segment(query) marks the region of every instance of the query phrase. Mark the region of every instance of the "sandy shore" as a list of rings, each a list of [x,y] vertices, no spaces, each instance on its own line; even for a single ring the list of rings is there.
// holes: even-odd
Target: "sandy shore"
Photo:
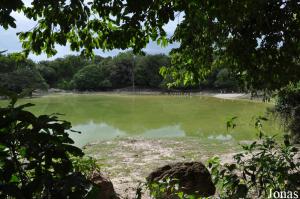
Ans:
[[[250,96],[244,93],[221,93],[219,94],[214,94],[213,97],[224,99],[243,99],[247,98],[247,100]]]
[[[67,94],[65,95],[74,94],[114,94],[135,95],[172,95],[176,96],[180,95],[197,96],[208,96],[223,99],[251,99],[251,98],[250,94],[242,93],[219,93],[215,91],[209,91],[211,90],[203,91],[173,91],[169,92],[156,90],[147,89],[143,89],[132,91],[122,90],[102,91],[86,91],[82,92],[72,91],[68,91],[57,89],[49,89],[49,91],[47,92],[36,92],[34,95],[35,97],[51,95],[55,94],[60,95],[62,95]]]

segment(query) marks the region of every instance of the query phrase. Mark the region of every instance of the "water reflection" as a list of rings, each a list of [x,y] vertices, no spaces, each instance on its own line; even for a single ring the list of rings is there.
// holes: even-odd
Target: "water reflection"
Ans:
[[[229,141],[233,139],[232,135],[228,134],[222,135],[224,134],[219,134],[221,135],[214,135],[216,136],[212,135],[208,136],[208,139],[214,140],[225,141]]]
[[[184,130],[182,130],[180,125],[174,125],[172,126],[168,126],[156,129],[153,129],[145,131],[141,136],[143,137],[150,138],[155,138],[172,137],[182,137],[186,136]]]
[[[105,123],[100,123],[98,124],[91,121],[89,123],[77,125],[72,128],[75,130],[83,132],[80,134],[74,133],[70,134],[70,137],[74,140],[76,145],[79,146],[83,146],[88,143],[90,142],[94,142],[98,140],[102,140],[111,139],[119,136],[123,136],[127,134],[125,132],[121,130],[108,125]]]
[[[80,147],[81,147],[88,143],[97,141],[98,140],[107,140],[123,136],[131,136],[133,135],[129,133],[109,125],[103,122],[101,123],[95,123],[94,121],[90,121],[90,122],[84,124],[80,124],[73,127],[74,130],[83,132],[80,134],[74,133],[70,133],[70,137],[74,140],[76,145]],[[171,126],[166,126],[161,128],[145,130],[144,131],[139,133],[138,136],[140,136],[146,138],[152,138],[175,137],[182,137],[186,136],[185,132],[182,129],[180,125],[169,125]]]

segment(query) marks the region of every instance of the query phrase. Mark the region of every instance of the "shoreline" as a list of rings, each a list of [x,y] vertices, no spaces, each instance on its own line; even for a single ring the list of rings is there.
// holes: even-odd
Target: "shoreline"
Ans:
[[[34,93],[32,97],[43,97],[51,95],[77,94],[107,94],[140,95],[160,95],[181,96],[207,96],[222,99],[237,100],[235,99],[243,100],[241,99],[254,101],[261,100],[260,98],[251,98],[251,95],[246,93],[232,92],[218,92],[214,90],[201,90],[203,91],[195,90],[189,90],[183,91],[175,90],[169,91],[150,89],[138,89],[134,91],[130,90],[116,89],[117,90],[105,91],[72,91],[57,89],[50,89],[47,91],[39,91]]]

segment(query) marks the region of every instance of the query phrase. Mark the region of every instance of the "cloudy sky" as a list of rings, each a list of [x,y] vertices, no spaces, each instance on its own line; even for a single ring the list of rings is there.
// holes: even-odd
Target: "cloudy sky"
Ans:
[[[20,52],[22,50],[21,43],[15,33],[23,31],[28,31],[36,25],[36,22],[28,19],[19,13],[12,13],[16,20],[17,28],[13,29],[4,30],[1,26],[0,29],[0,50],[7,50],[8,53],[16,52]],[[71,52],[68,46],[59,46],[59,44],[56,48],[58,52],[54,57],[49,58],[44,54],[38,56],[31,54],[28,56],[35,61],[38,61],[48,59],[54,59],[58,57],[62,57],[69,54],[76,54],[76,52]],[[163,53],[168,54],[171,49],[178,46],[178,44],[173,44],[163,48],[157,45],[156,42],[150,42],[144,50],[147,53],[152,54]],[[181,17],[179,17],[165,26],[165,30],[167,31],[168,35],[172,35],[174,31],[176,26],[179,22]],[[95,53],[102,56],[114,56],[120,52],[120,50],[116,50],[105,52],[96,49]],[[27,5],[31,0],[25,0]]]

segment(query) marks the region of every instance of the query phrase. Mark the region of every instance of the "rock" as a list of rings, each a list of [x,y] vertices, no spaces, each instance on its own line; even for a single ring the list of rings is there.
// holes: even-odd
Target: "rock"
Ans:
[[[162,180],[171,179],[176,179],[177,183],[179,186],[179,191],[186,193],[184,194],[194,195],[197,197],[206,197],[214,195],[216,190],[214,185],[212,182],[211,176],[209,172],[205,166],[200,162],[184,162],[180,163],[172,164],[158,168],[147,177],[147,182],[149,183],[158,182]],[[170,197],[173,198],[175,197]]]
[[[97,193],[95,198],[104,199],[119,199],[114,189],[112,182],[100,172],[98,171],[94,171],[90,178],[90,179],[97,188]]]

